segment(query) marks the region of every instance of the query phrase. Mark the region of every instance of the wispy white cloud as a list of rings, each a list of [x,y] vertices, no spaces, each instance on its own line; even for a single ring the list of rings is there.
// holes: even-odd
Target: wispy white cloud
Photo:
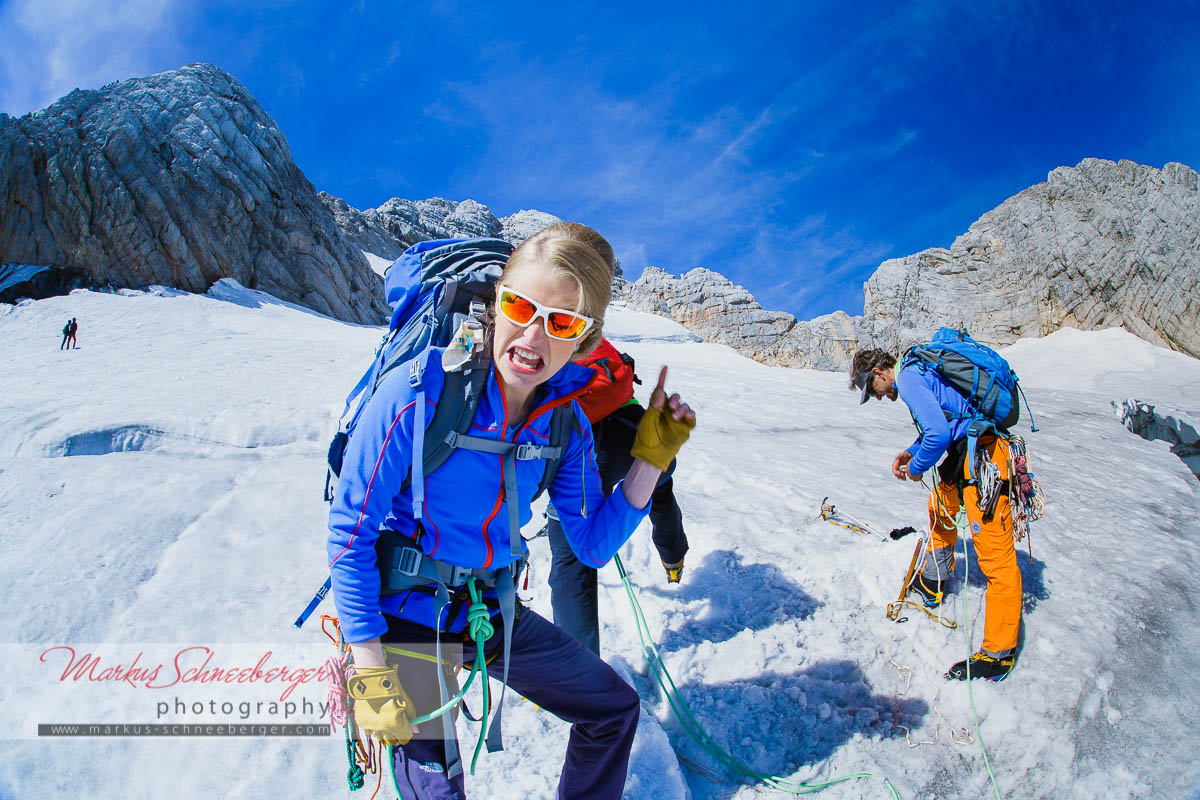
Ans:
[[[535,63],[506,60],[490,65],[476,81],[447,84],[427,115],[452,127],[474,127],[481,135],[483,149],[452,176],[447,192],[491,202],[499,214],[530,206],[596,225],[616,242],[638,242],[638,247],[616,245],[627,273],[634,275],[651,262],[679,273],[698,265],[719,269],[760,296],[766,305],[797,310],[820,299],[822,288],[871,268],[890,252],[890,245],[847,228],[829,227],[820,214],[824,181],[806,185],[813,173],[857,161],[864,167],[893,158],[920,136],[915,128],[899,126],[869,138],[839,140],[839,133],[871,115],[869,109],[827,120],[829,101],[814,97],[834,78],[824,65],[792,83],[768,103],[748,111],[726,104],[702,116],[679,109],[679,96],[691,87],[683,76],[647,85],[633,95],[606,89],[603,64],[584,66],[574,62]],[[876,44],[853,42],[837,58],[850,63]],[[797,220],[786,218],[798,206],[809,211]]]
[[[75,88],[97,88],[109,82],[177,67],[184,62],[184,50],[179,37],[179,12],[184,3],[155,0],[136,0],[99,4],[86,0],[13,0],[0,7],[0,30],[4,30],[4,45],[0,50],[0,109],[14,116],[41,108]]]

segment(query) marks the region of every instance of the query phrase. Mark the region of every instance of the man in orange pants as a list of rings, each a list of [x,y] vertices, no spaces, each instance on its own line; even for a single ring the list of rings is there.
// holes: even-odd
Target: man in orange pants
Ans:
[[[929,504],[931,535],[923,569],[913,577],[910,587],[931,609],[941,604],[948,575],[954,571],[954,549],[957,539],[955,520],[961,508],[965,510],[980,570],[987,579],[985,623],[982,648],[967,659],[952,665],[945,676],[952,679],[983,678],[999,681],[1005,679],[1014,667],[1021,620],[1022,581],[1015,553],[1012,512],[1006,488],[1008,484],[1009,445],[1003,436],[981,436],[974,463],[979,480],[972,481],[967,456],[967,428],[973,413],[966,399],[943,379],[937,371],[923,364],[913,364],[895,371],[896,359],[881,349],[858,350],[851,363],[851,388],[860,391],[863,404],[871,397],[905,400],[919,431],[917,440],[894,458],[891,471],[896,479],[917,481],[942,458]]]

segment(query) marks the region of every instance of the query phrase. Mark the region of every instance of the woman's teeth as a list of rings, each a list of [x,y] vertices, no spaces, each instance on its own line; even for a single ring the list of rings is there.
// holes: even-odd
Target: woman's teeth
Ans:
[[[539,368],[542,362],[542,358],[537,353],[521,348],[513,348],[511,352],[513,361],[518,365],[530,369],[535,369]]]

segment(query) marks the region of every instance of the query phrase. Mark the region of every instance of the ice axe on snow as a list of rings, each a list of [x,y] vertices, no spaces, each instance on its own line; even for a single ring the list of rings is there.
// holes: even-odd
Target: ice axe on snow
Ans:
[[[906,606],[918,609],[942,625],[950,629],[956,629],[958,623],[935,614],[924,606],[907,599],[912,581],[921,557],[923,547],[925,543],[925,537],[923,534],[916,544],[913,555],[905,575],[899,595],[896,601],[888,604],[886,614],[888,618],[898,623],[906,622],[909,618],[901,615]]]
[[[819,518],[838,526],[859,533],[878,537],[883,541],[888,540],[885,536],[874,529],[867,523],[845,512],[839,510],[832,504],[828,503],[828,496],[821,501]]]
[[[888,538],[874,529],[867,523],[846,512],[838,510],[834,504],[828,503],[828,496],[821,501],[819,518],[838,526],[856,532],[876,536],[885,542]],[[891,530],[890,535],[891,540],[898,540],[911,533],[915,532],[915,528],[910,526]]]

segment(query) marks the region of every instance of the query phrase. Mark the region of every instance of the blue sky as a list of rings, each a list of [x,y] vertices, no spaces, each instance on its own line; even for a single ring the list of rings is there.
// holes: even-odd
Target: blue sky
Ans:
[[[238,2],[129,0],[102,11],[92,0],[5,0],[0,9],[0,111],[23,115],[72,90],[207,60],[237,76],[281,125],[297,162],[315,185],[365,209],[394,197],[476,199],[501,216],[532,208],[591,224],[610,238],[630,274],[650,263],[677,274],[699,265],[719,271],[751,290],[764,306],[809,317],[839,309],[861,313],[862,285],[882,260],[948,244],[981,215],[1060,166],[1091,156],[1152,164],[1180,161],[1200,169],[1200,6],[1197,2],[1113,3],[1063,2],[556,3]]]

